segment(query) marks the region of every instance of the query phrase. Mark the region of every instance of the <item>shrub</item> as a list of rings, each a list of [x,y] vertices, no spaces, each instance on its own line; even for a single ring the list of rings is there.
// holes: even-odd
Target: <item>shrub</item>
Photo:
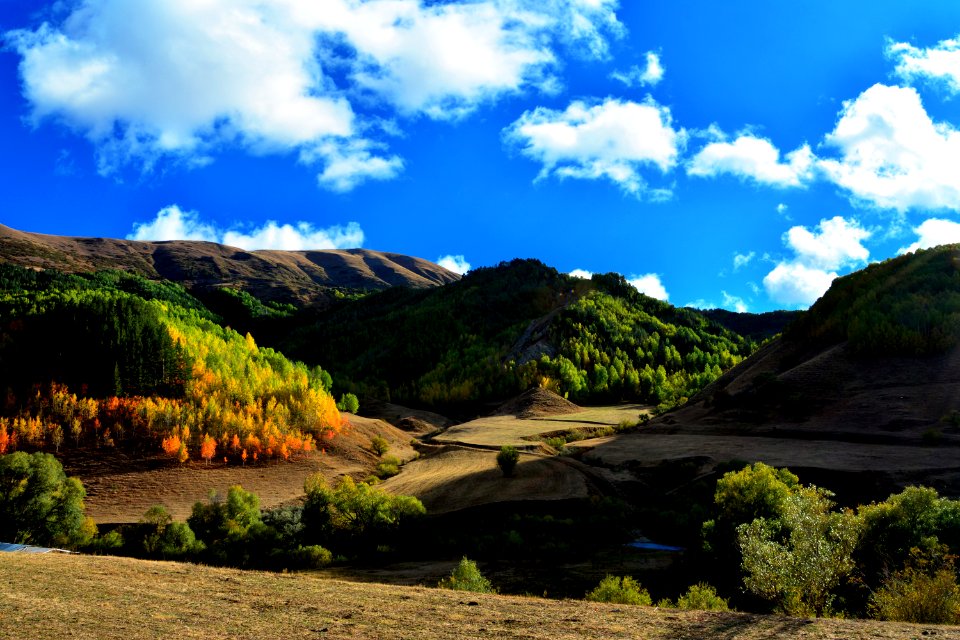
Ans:
[[[295,565],[302,568],[311,569],[318,569],[328,566],[332,561],[332,553],[324,547],[317,545],[309,545],[300,547],[292,554]]]
[[[561,437],[554,437],[550,438],[546,438],[543,442],[546,445],[558,451],[558,453],[563,454],[566,449],[567,442],[565,438]]]
[[[869,609],[874,617],[885,620],[921,623],[955,624],[960,622],[960,588],[957,583],[952,557],[948,556],[932,560],[914,547],[908,566],[892,575],[870,598]]]
[[[378,456],[382,456],[390,450],[390,446],[387,440],[381,436],[377,435],[371,439],[371,450]]]
[[[385,479],[399,474],[400,468],[400,460],[393,456],[388,456],[378,463],[375,469],[375,474],[378,478]]]
[[[511,477],[519,460],[520,453],[515,447],[508,445],[504,445],[500,450],[496,459],[498,465],[505,477]]]
[[[699,583],[689,587],[686,593],[677,599],[676,608],[686,610],[708,610],[725,611],[729,609],[729,605],[727,600],[717,595],[716,591],[711,585],[704,583]]]
[[[649,592],[630,576],[619,577],[608,575],[591,591],[586,596],[587,601],[650,606],[652,602]]]
[[[438,584],[440,588],[481,593],[490,593],[494,591],[491,582],[482,575],[475,562],[470,560],[464,556],[448,577],[441,580]]]

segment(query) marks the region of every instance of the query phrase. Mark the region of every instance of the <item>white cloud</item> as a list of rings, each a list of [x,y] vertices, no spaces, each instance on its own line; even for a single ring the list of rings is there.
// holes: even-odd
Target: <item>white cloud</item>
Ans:
[[[504,140],[523,154],[543,165],[537,179],[541,180],[553,175],[560,178],[607,179],[619,185],[625,192],[639,196],[648,191],[657,199],[669,196],[669,191],[649,189],[640,174],[641,167],[652,166],[664,174],[676,165],[678,155],[686,142],[686,131],[673,129],[670,110],[650,100],[640,103],[609,98],[601,103],[590,105],[582,101],[574,101],[563,111],[541,107],[525,113],[504,131]]]
[[[395,177],[404,169],[404,161],[396,155],[386,158],[372,154],[370,150],[373,145],[364,140],[354,140],[347,144],[322,144],[315,149],[301,154],[301,160],[309,164],[317,153],[326,160],[324,169],[317,177],[318,184],[322,187],[338,192],[348,192],[366,180],[387,180]]]
[[[590,279],[593,277],[593,273],[589,271],[581,269],[575,269],[568,273],[571,276],[583,279]]]
[[[203,222],[196,211],[183,211],[178,205],[171,205],[160,210],[154,220],[146,223],[135,223],[127,239],[146,241],[187,240],[200,240],[219,243],[250,250],[266,249],[285,250],[314,250],[352,248],[363,246],[364,234],[358,223],[352,222],[344,226],[335,226],[324,229],[315,228],[312,224],[300,221],[293,225],[267,221],[263,226],[249,228],[248,232],[236,227],[224,231],[213,224]]]
[[[785,243],[797,254],[798,259],[808,266],[825,269],[834,269],[857,264],[866,263],[869,257],[869,250],[860,243],[871,236],[870,232],[860,227],[857,221],[848,221],[838,215],[833,218],[821,220],[818,226],[818,232],[813,232],[802,226],[794,226],[784,236]]]
[[[738,270],[743,267],[747,266],[754,258],[757,254],[753,251],[746,254],[740,254],[738,253],[734,255],[733,261],[734,271]]]
[[[769,273],[763,278],[763,284],[770,298],[779,303],[794,306],[809,306],[827,291],[838,274],[809,267],[799,262],[781,262]]]
[[[627,72],[615,71],[610,74],[611,78],[620,82],[628,87],[649,85],[654,86],[660,82],[665,74],[665,70],[662,64],[658,53],[651,51],[646,53],[646,63],[644,68],[634,64]]]
[[[787,205],[783,203],[779,203],[776,208],[777,213],[783,215],[787,212],[789,208],[788,205]]]
[[[769,140],[748,135],[741,135],[732,142],[718,141],[709,143],[691,160],[687,167],[688,176],[713,177],[724,173],[733,175],[742,179],[750,179],[758,183],[782,188],[801,186],[812,179],[815,162],[815,158],[809,146],[805,144],[786,155],[784,163],[780,158],[780,152]]]
[[[126,237],[130,240],[151,240],[156,241],[179,240],[197,240],[213,242],[219,242],[220,238],[219,234],[215,227],[202,222],[195,211],[183,211],[176,205],[171,205],[160,210],[154,220],[148,223],[134,223],[132,233]]]
[[[274,221],[268,221],[263,225],[246,232],[234,229],[222,233],[221,243],[250,250],[265,249],[295,251],[352,248],[362,246],[364,239],[363,232],[357,223],[350,223],[345,226],[335,226],[324,229],[315,228],[312,224],[302,221],[295,224],[279,224]]]
[[[960,223],[949,220],[933,218],[926,220],[912,231],[918,235],[918,240],[909,246],[900,249],[898,253],[902,254],[946,244],[960,243]]]
[[[628,283],[642,293],[650,297],[665,301],[669,298],[668,293],[662,283],[658,274],[650,273],[652,274],[634,275],[627,279]]]
[[[947,39],[930,48],[918,48],[906,43],[889,42],[886,51],[888,56],[896,61],[895,73],[908,83],[919,79],[940,82],[953,94],[960,92],[960,42],[956,39]]]
[[[821,220],[815,232],[801,226],[792,227],[783,237],[784,242],[794,253],[794,259],[780,261],[762,282],[769,296],[777,302],[789,305],[810,305],[823,295],[837,276],[839,269],[866,263],[869,258],[869,251],[861,243],[872,235],[855,220],[848,220],[838,216]]]
[[[748,306],[743,298],[729,294],[725,291],[721,291],[723,298],[723,304],[724,308],[740,313],[744,313],[748,312]]]
[[[52,118],[85,136],[96,145],[101,173],[108,175],[130,165],[147,171],[164,159],[192,166],[210,163],[222,146],[235,145],[255,153],[297,153],[320,164],[319,185],[344,191],[367,179],[391,179],[402,169],[402,160],[388,154],[376,155],[369,140],[386,104],[405,115],[450,119],[464,116],[484,103],[528,89],[557,90],[561,52],[600,59],[607,56],[609,39],[622,37],[626,31],[616,16],[617,0],[481,0],[463,3],[437,3],[426,0],[271,0],[138,0],[78,0],[62,22],[6,33],[6,40],[21,56],[20,73],[33,124]]]
[[[460,275],[467,273],[471,268],[470,263],[466,261],[464,255],[447,255],[437,259],[436,263],[440,266]]]
[[[685,307],[703,310],[716,309],[717,305],[705,299],[701,298],[690,302],[684,305]]]
[[[928,115],[917,92],[912,88],[893,87],[876,84],[855,99],[845,102],[834,131],[826,136],[825,143],[840,151],[840,159],[823,159],[818,164],[836,184],[849,191],[853,198],[870,205],[902,211],[912,208],[936,209],[941,208],[960,209],[960,174],[955,169],[960,163],[960,133],[947,123],[936,123]]]

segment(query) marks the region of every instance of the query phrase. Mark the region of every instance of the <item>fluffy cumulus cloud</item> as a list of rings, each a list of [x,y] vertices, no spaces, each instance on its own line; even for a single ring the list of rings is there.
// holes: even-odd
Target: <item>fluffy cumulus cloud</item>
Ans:
[[[855,99],[845,102],[835,129],[826,136],[825,143],[839,152],[839,157],[821,160],[819,166],[831,180],[849,192],[854,199],[874,206],[904,211],[911,208],[960,210],[960,174],[954,168],[960,164],[960,132],[946,123],[934,122],[923,107],[920,97],[915,89],[877,84],[868,89]]]
[[[645,66],[634,65],[627,71],[615,71],[609,75],[611,78],[620,82],[628,87],[654,85],[658,84],[663,78],[665,71],[658,53],[652,51],[646,53],[645,60]]]
[[[308,222],[299,222],[293,225],[269,221],[260,227],[222,229],[213,224],[204,222],[196,211],[183,211],[178,205],[172,205],[160,210],[152,221],[134,224],[132,233],[126,237],[131,240],[156,241],[175,240],[199,240],[219,243],[250,250],[266,249],[285,250],[315,250],[352,248],[362,246],[364,239],[363,231],[357,223],[318,229]]]
[[[588,280],[592,278],[594,274],[589,271],[581,269],[575,269],[568,273],[574,277]]]
[[[159,160],[175,158],[189,165],[209,162],[223,145],[238,145],[256,153],[293,152],[320,165],[319,184],[342,191],[367,180],[393,178],[402,168],[402,161],[369,141],[375,117],[369,113],[389,106],[403,115],[449,119],[462,117],[486,102],[530,88],[552,90],[559,86],[555,71],[566,53],[601,58],[608,56],[608,41],[625,33],[616,16],[617,0],[491,0],[463,3],[434,3],[423,0],[328,0],[316,3],[310,0],[140,0],[81,0],[62,22],[5,34],[8,42],[21,56],[20,71],[24,95],[30,104],[34,123],[53,118],[88,137],[97,147],[101,173],[110,174],[129,164],[148,170]]]
[[[542,164],[538,181],[551,176],[594,180],[607,179],[628,193],[639,196],[646,195],[656,198],[666,195],[663,190],[650,189],[641,174],[643,168],[652,167],[665,174],[676,165],[678,156],[686,142],[686,131],[673,128],[670,110],[650,100],[640,103],[609,98],[595,105],[575,100],[563,111],[540,107],[526,112],[503,132],[506,143],[524,155]]]
[[[960,39],[947,39],[930,48],[918,48],[908,43],[889,42],[886,51],[888,56],[896,62],[895,74],[907,82],[913,82],[917,80],[926,80],[940,84],[953,94],[960,92]]]
[[[464,255],[446,255],[437,259],[436,263],[440,266],[460,275],[467,273],[471,268],[470,263],[466,261]]]
[[[132,233],[126,237],[130,240],[146,240],[157,241],[180,240],[196,240],[214,242],[219,242],[220,234],[214,226],[201,221],[197,212],[181,210],[178,205],[171,205],[160,210],[151,222],[134,224]]]
[[[960,243],[960,223],[949,220],[932,218],[924,221],[912,230],[918,237],[917,241],[907,247],[900,249],[899,253],[901,254],[946,244]]]
[[[809,146],[804,145],[789,153],[781,161],[780,152],[769,140],[749,135],[741,135],[732,142],[717,141],[707,144],[687,165],[687,175],[703,177],[712,177],[722,174],[728,174],[761,184],[777,187],[799,187],[811,180],[814,174],[815,158]]]
[[[650,297],[665,301],[668,300],[669,296],[658,274],[650,273],[651,274],[633,275],[627,279],[628,283],[642,293]]]
[[[763,283],[768,295],[777,302],[789,305],[809,306],[824,294],[837,275],[839,269],[866,263],[869,257],[869,250],[861,243],[870,237],[870,232],[860,226],[858,221],[837,217],[821,220],[814,232],[802,226],[792,227],[783,237],[785,245],[795,254],[792,259],[779,262],[771,272],[764,278]]]

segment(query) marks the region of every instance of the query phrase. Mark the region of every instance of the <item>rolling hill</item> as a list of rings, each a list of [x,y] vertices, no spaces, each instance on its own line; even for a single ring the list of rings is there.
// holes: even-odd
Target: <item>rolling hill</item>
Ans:
[[[585,443],[585,459],[610,468],[630,466],[641,475],[660,464],[687,464],[691,477],[708,473],[731,460],[761,461],[789,468],[807,480],[829,487],[850,502],[877,500],[909,484],[926,484],[947,495],[960,495],[960,346],[960,271],[957,260],[960,247],[952,245],[900,256],[836,280],[830,290],[782,335],[708,385],[685,405],[653,420],[641,432]]]
[[[413,257],[364,249],[310,251],[250,251],[209,242],[187,241],[145,242],[104,238],[77,238],[22,232],[0,225],[0,262],[35,268],[53,269],[71,273],[113,269],[125,270],[152,279],[165,279],[182,284],[190,290],[227,286],[242,289],[260,300],[305,305],[322,303],[332,298],[334,289],[379,290],[391,287],[429,288],[458,280],[458,275],[431,262]]]

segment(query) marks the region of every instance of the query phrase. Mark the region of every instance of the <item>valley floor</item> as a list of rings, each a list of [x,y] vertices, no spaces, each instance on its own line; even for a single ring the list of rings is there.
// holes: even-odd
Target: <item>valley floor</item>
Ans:
[[[92,638],[134,640],[158,638],[408,638],[412,639],[515,638],[582,640],[586,638],[699,639],[821,638],[826,639],[960,638],[960,627],[838,620],[813,620],[731,613],[695,612],[562,600],[486,595],[419,587],[405,587],[340,581],[309,574],[275,574],[112,557],[0,554],[0,638]]]

